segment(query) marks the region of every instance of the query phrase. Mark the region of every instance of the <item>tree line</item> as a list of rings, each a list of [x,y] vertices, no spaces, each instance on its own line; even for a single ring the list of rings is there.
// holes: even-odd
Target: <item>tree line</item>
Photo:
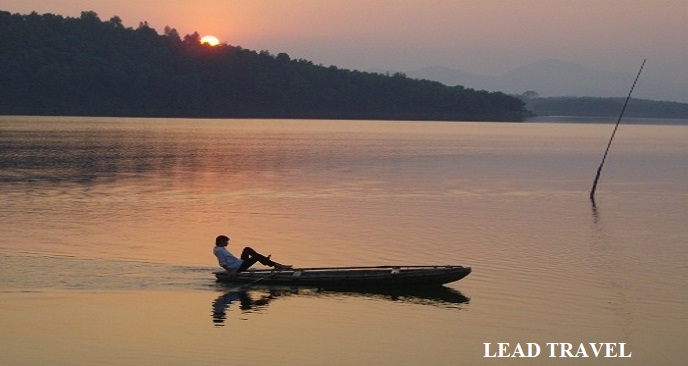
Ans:
[[[459,86],[450,87],[437,82],[411,79],[400,73],[390,75],[322,66],[303,59],[293,59],[286,53],[273,54],[225,44],[214,46],[201,44],[198,32],[181,37],[175,29],[168,27],[160,34],[143,21],[137,28],[125,27],[118,16],[103,22],[95,12],[84,12],[77,18],[35,13],[25,15],[0,12],[0,114],[33,115],[145,116],[168,117],[387,119],[414,120],[486,120],[520,121],[529,114],[521,99],[498,92],[477,91]]]
[[[540,116],[571,116],[594,117],[618,117],[625,102],[626,98],[616,97],[540,97],[537,92],[529,91],[518,96],[526,103],[527,109]],[[625,117],[641,118],[684,119],[688,119],[688,103],[665,101],[657,101],[631,98],[624,113]]]

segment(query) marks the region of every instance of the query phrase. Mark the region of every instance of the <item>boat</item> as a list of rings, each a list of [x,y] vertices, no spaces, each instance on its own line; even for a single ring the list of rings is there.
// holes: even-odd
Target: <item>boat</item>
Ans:
[[[275,285],[288,286],[313,286],[323,288],[348,287],[403,286],[437,286],[460,280],[470,274],[472,268],[454,265],[444,265],[442,266],[385,266],[363,267],[330,267],[296,268],[283,270],[263,269],[250,270],[237,273],[232,273],[225,271],[214,272],[217,281],[222,283]]]

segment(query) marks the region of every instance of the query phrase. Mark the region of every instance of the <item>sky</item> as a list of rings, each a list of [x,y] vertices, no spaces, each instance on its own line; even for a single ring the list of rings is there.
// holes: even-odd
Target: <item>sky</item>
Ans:
[[[688,0],[193,0],[1,0],[0,10],[26,14],[32,11],[78,17],[82,11],[95,11],[103,21],[118,15],[128,27],[137,27],[142,20],[161,33],[166,25],[175,28],[182,35],[198,32],[201,36],[211,34],[228,44],[254,50],[266,50],[274,54],[286,52],[293,58],[310,60],[317,64],[367,71],[409,71],[428,66],[441,66],[486,75],[497,75],[538,60],[556,59],[602,70],[635,74],[643,60],[648,59],[643,74],[662,81],[688,82]]]

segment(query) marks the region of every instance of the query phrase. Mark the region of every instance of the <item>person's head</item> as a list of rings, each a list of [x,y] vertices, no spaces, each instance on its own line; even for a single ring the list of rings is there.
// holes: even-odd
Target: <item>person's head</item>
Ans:
[[[230,238],[224,235],[220,235],[216,237],[216,244],[214,245],[224,247],[228,245]]]

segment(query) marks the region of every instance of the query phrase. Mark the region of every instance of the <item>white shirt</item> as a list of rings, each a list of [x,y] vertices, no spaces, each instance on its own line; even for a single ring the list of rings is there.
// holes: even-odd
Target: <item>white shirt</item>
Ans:
[[[225,247],[215,246],[213,250],[214,255],[217,257],[219,265],[227,270],[232,272],[236,272],[240,268],[243,263],[243,260],[239,259],[230,253]]]

